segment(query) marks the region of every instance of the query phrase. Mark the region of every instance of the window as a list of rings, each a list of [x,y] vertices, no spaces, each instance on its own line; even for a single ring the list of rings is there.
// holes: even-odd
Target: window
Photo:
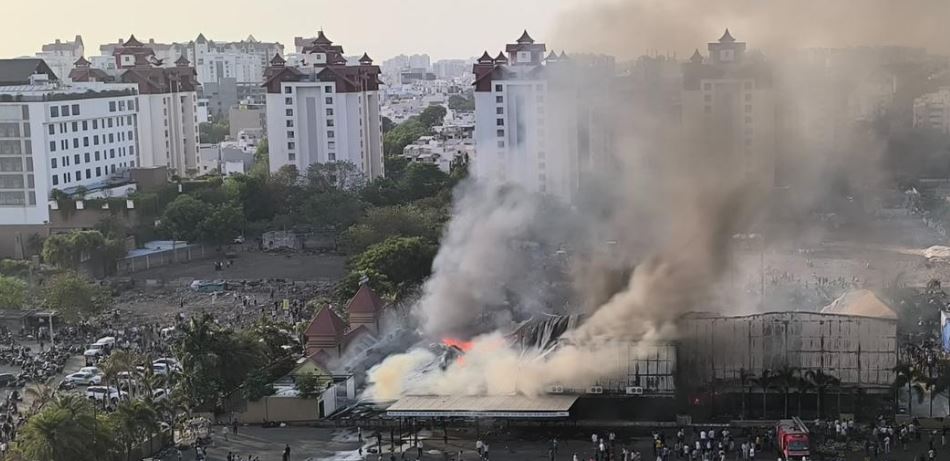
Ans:
[[[101,167],[96,167],[96,177],[100,177],[102,176]]]
[[[91,169],[88,169],[88,167],[85,171],[86,178],[88,179],[92,177],[91,174]]]
[[[58,163],[57,158],[53,157],[55,158],[51,158],[51,167],[55,169],[56,168]]]
[[[499,84],[496,84],[495,87],[495,91],[499,92],[503,91],[503,85]]]
[[[61,139],[60,148],[62,150],[66,150],[69,148],[69,144],[68,140],[64,139],[62,141]]]
[[[502,148],[506,147],[505,146],[505,141],[503,140],[498,140],[497,143],[497,147]]]
[[[94,155],[95,161],[100,161],[100,153],[99,151],[95,151]]]
[[[497,96],[496,97],[496,103],[503,103],[503,96],[499,95]]]
[[[73,148],[78,148],[79,146],[79,139],[77,138],[73,138]]]
[[[94,135],[93,138],[93,144],[95,145],[99,145],[99,135]]]
[[[75,121],[71,123],[71,128],[72,132],[78,132],[79,130],[79,126],[78,122]]]
[[[0,158],[0,171],[5,172],[18,172],[23,170],[22,164],[20,158]]]
[[[293,116],[293,109],[286,109],[285,113],[287,117],[288,116]]]
[[[127,132],[127,139],[130,141],[134,139],[133,130],[132,132],[131,130]]]
[[[328,144],[328,148],[330,149],[334,149],[335,147],[335,141],[329,141]]]
[[[123,100],[118,102],[118,107],[119,111],[124,111],[125,109],[126,102]]]
[[[292,105],[293,103],[293,98],[289,97],[285,98],[285,104],[288,105]]]
[[[84,120],[83,122],[82,120],[82,130],[84,131],[88,130],[88,121]]]
[[[294,153],[288,153],[288,160],[291,161],[295,161],[296,157]]]
[[[292,120],[286,120],[286,127],[294,127],[294,121]]]
[[[499,129],[496,131],[497,137],[504,137],[505,131],[504,133],[504,129]]]
[[[334,131],[330,130],[328,131],[327,132],[327,137],[331,139],[335,138],[335,134]]]
[[[113,133],[109,133],[108,138],[108,142],[110,143],[114,143],[115,138]]]
[[[55,133],[55,125],[51,124],[48,126],[48,130],[50,135],[54,135]]]
[[[81,115],[80,114],[80,107],[78,104],[74,104],[73,106],[72,104],[72,115],[77,116]]]
[[[708,103],[711,103],[712,99],[712,95],[711,94],[708,94],[704,95],[704,101]]]
[[[58,185],[59,183],[58,175],[53,175],[52,178],[52,185]]]
[[[73,164],[78,165],[80,162],[80,155],[78,154],[74,154],[73,159]]]
[[[88,136],[83,138],[83,145],[84,147],[88,147],[89,145],[89,138]]]
[[[746,104],[745,107],[745,112],[747,113],[751,113],[752,111],[752,105],[748,104]]]
[[[295,135],[294,131],[290,130],[292,131],[287,131],[287,138],[289,139],[293,139]]]
[[[504,126],[504,119],[498,118],[500,119],[496,119],[496,126]]]
[[[326,97],[325,99],[325,103],[329,105],[329,104],[333,104],[333,98],[331,97]]]
[[[111,112],[115,112],[116,110],[116,102],[114,101],[110,101],[109,104],[109,111]]]
[[[288,86],[284,88],[284,92],[287,94],[292,94],[293,90],[293,88],[289,86]]]
[[[89,153],[85,153],[84,156],[84,161],[87,163],[91,161],[90,159],[90,155]]]
[[[50,107],[50,116],[53,117],[58,117],[59,115],[59,107],[57,106],[54,106]]]
[[[92,122],[93,129],[98,129],[98,119],[93,119]]]
[[[712,87],[711,83],[707,82],[706,81],[703,85],[703,89],[706,91],[711,91]]]
[[[64,106],[60,106],[60,111],[63,117],[64,116],[69,116],[70,114],[70,107],[67,105],[62,105]]]
[[[55,152],[56,150],[56,145],[55,141],[50,141],[50,152]]]
[[[115,158],[115,149],[110,149],[110,158],[113,159]]]
[[[330,162],[336,161],[336,157],[335,152],[329,152],[328,155],[328,161],[332,161]]]
[[[128,155],[133,156],[134,154],[134,146],[129,146],[128,149]]]
[[[291,150],[294,150],[295,148],[295,143],[293,142],[288,142],[287,144],[287,148]]]
[[[62,159],[62,164],[65,166],[69,166],[69,156],[64,156]]]
[[[333,127],[334,125],[334,120],[330,119],[327,119],[326,121],[326,125],[329,127]]]
[[[750,124],[752,123],[752,117],[748,116],[746,116],[745,119],[745,123]]]
[[[78,181],[82,180],[82,172],[81,170],[77,170],[75,174],[76,178],[76,181]]]
[[[107,124],[108,128],[112,128],[113,126],[113,120],[112,118],[108,118],[107,120]]]
[[[747,102],[751,102],[752,98],[752,94],[745,94],[745,101]]]
[[[334,114],[333,108],[327,108],[326,111],[326,115],[329,116],[333,116]]]
[[[504,107],[496,107],[496,114],[500,115],[504,114]]]

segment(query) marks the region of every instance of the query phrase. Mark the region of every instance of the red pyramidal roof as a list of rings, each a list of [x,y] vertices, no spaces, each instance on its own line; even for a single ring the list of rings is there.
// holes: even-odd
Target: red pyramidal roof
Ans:
[[[369,286],[364,284],[359,289],[347,305],[347,311],[349,314],[358,313],[376,313],[384,306],[383,302],[373,290]]]
[[[327,336],[336,337],[342,334],[346,329],[344,321],[329,307],[322,307],[316,314],[305,332],[305,336],[309,337],[320,336]]]

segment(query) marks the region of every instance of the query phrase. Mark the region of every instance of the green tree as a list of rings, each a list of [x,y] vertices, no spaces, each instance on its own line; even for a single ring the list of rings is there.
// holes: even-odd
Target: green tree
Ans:
[[[422,136],[426,135],[430,132],[429,127],[420,122],[417,118],[413,117],[396,126],[384,135],[383,144],[385,154],[389,156],[397,156],[402,155],[404,148]]]
[[[475,108],[474,98],[469,98],[464,96],[458,95],[451,95],[448,100],[448,108],[454,111],[465,112],[474,112]]]
[[[776,386],[782,390],[784,399],[784,416],[788,418],[788,400],[791,388],[795,386],[798,382],[797,375],[797,369],[793,367],[785,366],[775,372],[774,377]]]
[[[95,230],[89,231],[79,231],[52,235],[45,240],[42,255],[46,262],[65,269],[77,269],[81,263],[103,255],[108,242],[104,235],[100,232]]]
[[[158,431],[158,413],[144,400],[124,400],[118,404],[114,413],[109,416],[109,420],[114,429],[117,440],[123,446],[127,461],[132,460],[133,447],[151,439],[154,433]]]
[[[381,119],[381,130],[384,135],[390,131],[395,127],[395,123],[389,118],[384,116]]]
[[[200,222],[197,230],[201,241],[220,244],[229,242],[242,233],[244,222],[244,214],[240,205],[230,204],[226,204],[214,208],[206,218]]]
[[[419,122],[428,129],[442,124],[447,111],[445,107],[438,105],[431,105],[423,110],[421,114],[417,116]]]
[[[759,376],[758,376],[752,380],[762,391],[762,416],[764,420],[767,416],[767,398],[768,390],[775,386],[776,380],[775,376],[771,370],[763,369]]]
[[[182,194],[167,206],[161,218],[161,227],[164,233],[175,240],[197,241],[200,237],[198,225],[208,216],[211,207],[206,203],[186,194]]]
[[[319,376],[313,373],[308,372],[297,376],[295,379],[295,385],[301,398],[310,399],[317,398],[326,389],[327,381],[324,377]]]
[[[811,383],[816,392],[816,410],[818,419],[822,417],[822,402],[823,396],[827,390],[840,386],[840,379],[830,374],[826,373],[822,370],[818,369],[819,370],[808,370],[806,373],[806,377]]]
[[[272,384],[269,375],[262,370],[253,370],[247,379],[242,390],[244,398],[250,401],[258,401],[263,398],[274,394],[276,391]]]
[[[360,253],[370,246],[382,242],[391,237],[401,236],[406,237],[422,237],[431,243],[436,243],[441,233],[442,226],[447,217],[439,210],[411,205],[399,205],[393,206],[369,208],[364,216],[346,230],[341,237],[342,244],[349,253]]]
[[[199,138],[201,143],[216,144],[222,142],[229,136],[230,130],[229,124],[225,119],[213,122],[199,123]]]
[[[269,146],[267,138],[263,138],[255,150],[252,167],[249,172],[249,176],[264,177],[269,176]]]
[[[33,461],[95,461],[106,459],[115,445],[115,441],[111,426],[104,416],[97,416],[90,402],[80,396],[63,394],[37,414],[30,418],[18,435],[16,449],[26,458]]]
[[[65,272],[54,277],[48,282],[44,292],[44,303],[46,307],[58,313],[68,321],[74,321],[94,315],[100,312],[111,304],[111,294],[106,290],[93,284],[88,280],[74,272]]]
[[[27,286],[22,280],[12,277],[0,276],[0,309],[21,309],[26,304],[27,292]]]
[[[382,277],[382,281],[392,285],[391,292],[385,294],[393,297],[405,294],[417,286],[430,275],[432,262],[437,250],[436,246],[419,237],[392,237],[382,242],[371,246],[364,252],[356,257],[352,263],[353,273],[378,274]]]
[[[363,213],[364,205],[357,194],[332,189],[327,192],[312,194],[305,198],[301,204],[300,217],[305,222],[316,227],[327,229],[345,229],[352,225]]]

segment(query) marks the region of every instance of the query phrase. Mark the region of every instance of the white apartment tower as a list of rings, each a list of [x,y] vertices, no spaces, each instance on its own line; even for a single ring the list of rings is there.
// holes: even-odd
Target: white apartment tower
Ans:
[[[163,60],[156,58],[154,50],[132,37],[112,50],[120,82],[138,85],[137,109],[141,130],[139,164],[144,167],[167,166],[171,175],[190,176],[197,172],[198,126],[195,70],[184,56],[179,56],[173,67],[163,67]],[[91,69],[88,61],[84,59],[76,63],[76,67],[70,75],[73,81],[88,81],[109,78],[107,73],[97,69]]]
[[[57,38],[54,43],[44,44],[40,53],[36,53],[35,57],[43,60],[61,81],[66,79],[75,61],[84,55],[84,46],[82,37],[77,35],[73,41],[63,41]]]
[[[289,66],[279,55],[275,55],[265,73],[267,122],[270,168],[275,171],[286,165],[293,165],[303,173],[311,164],[341,161],[353,163],[370,180],[384,175],[383,164],[379,90],[379,69],[365,53],[359,61],[359,65],[347,65],[341,46],[333,44],[320,30],[318,37],[302,48],[302,62],[300,66]]]
[[[736,41],[727,29],[719,40],[708,44],[708,57],[704,57],[697,49],[683,68],[682,122],[686,137],[694,138],[705,147],[706,155],[717,155],[719,162],[730,167],[725,169],[765,188],[773,187],[775,176],[776,142],[776,112],[770,67],[763,59],[746,56],[746,43]]]
[[[552,52],[545,58],[546,46],[533,40],[526,30],[519,39],[493,58],[486,51],[473,67],[475,92],[475,152],[473,173],[479,180],[517,185],[531,192],[550,194],[567,203],[574,203],[592,178],[590,174],[609,160],[612,143],[610,124],[598,115],[607,105],[612,70],[578,66],[563,52],[559,55]]]
[[[51,69],[40,59],[0,60],[0,75],[6,76],[0,84],[0,225],[42,225],[49,222],[49,195],[54,188],[68,193],[75,192],[80,186],[89,189],[106,182],[109,177],[138,165],[139,134],[137,85],[96,82],[66,84],[59,81]],[[6,249],[0,249],[0,254],[10,254]]]

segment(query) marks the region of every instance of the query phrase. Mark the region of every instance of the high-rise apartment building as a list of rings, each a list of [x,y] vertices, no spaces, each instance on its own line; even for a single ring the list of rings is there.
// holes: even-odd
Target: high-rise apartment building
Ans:
[[[546,45],[534,41],[525,30],[520,38],[495,57],[485,52],[473,67],[476,109],[474,175],[481,180],[519,185],[529,191],[554,195],[568,203],[574,202],[582,191],[591,173],[606,162],[612,150],[611,124],[603,117],[613,71],[612,67],[593,63],[578,65],[565,54],[550,53],[545,57]]]
[[[54,43],[44,44],[41,52],[36,53],[35,57],[43,60],[50,68],[60,80],[66,80],[75,61],[84,55],[84,46],[82,37],[77,35],[73,41],[63,41],[57,38]]]
[[[320,31],[317,38],[302,48],[302,63],[298,66],[290,66],[280,55],[275,55],[265,73],[267,124],[270,166],[272,172],[286,165],[293,165],[304,172],[310,164],[342,161],[354,163],[368,179],[384,176],[379,91],[379,67],[364,53],[358,65],[347,65],[341,46],[334,44]]]
[[[764,59],[747,55],[746,43],[737,41],[727,29],[719,40],[708,44],[708,56],[703,56],[697,49],[683,68],[682,115],[682,126],[686,138],[694,140],[694,145],[704,145],[704,155],[716,155],[721,163],[730,166],[724,170],[740,175],[739,179],[749,180],[763,187],[769,188],[774,184],[776,149],[776,112],[771,70]]]

